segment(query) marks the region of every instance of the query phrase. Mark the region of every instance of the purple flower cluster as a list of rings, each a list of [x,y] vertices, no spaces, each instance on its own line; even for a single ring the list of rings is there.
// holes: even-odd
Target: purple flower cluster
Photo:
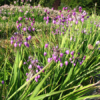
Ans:
[[[35,19],[34,18],[32,19],[33,18],[28,18],[24,16],[23,17],[25,20],[24,22],[26,23],[24,24],[22,24],[25,25],[25,26],[22,27],[22,25],[21,20],[22,22],[22,17],[18,17],[20,18],[16,21],[17,27],[18,31],[19,29],[20,31],[21,27],[22,29],[25,33],[28,29],[28,32],[35,31],[35,28],[33,28],[34,22],[35,24]],[[28,26],[26,28],[26,25],[25,24],[28,24],[29,25],[30,21],[31,21],[31,24],[30,24],[32,26]],[[28,22],[29,22],[29,23],[28,23]]]
[[[85,19],[87,20],[88,17],[86,18],[85,17],[87,14],[85,10],[83,12],[81,5],[79,8],[79,12],[81,13],[76,13],[76,9],[74,8],[72,11],[68,10],[68,15],[66,16],[61,13],[61,9],[60,12],[61,14],[57,16],[52,19],[52,23],[56,25],[57,24],[58,26],[58,24],[63,26],[65,24],[67,26],[68,26],[72,23],[69,22],[73,22],[72,21],[76,23],[74,24],[78,24],[78,21],[81,21],[83,23]],[[44,17],[44,21],[45,19],[47,24],[49,21],[47,18],[48,17]],[[69,9],[67,7],[63,7],[63,10]],[[45,9],[46,14],[47,12],[47,10]]]
[[[33,57],[29,56],[28,60],[26,61],[31,63],[29,65],[28,67],[29,71],[30,72],[26,73],[27,78],[26,81],[30,80],[33,76],[34,75],[40,71],[41,69],[42,71],[43,66],[40,66],[38,60],[36,58],[34,61]],[[38,80],[40,77],[40,75],[38,75],[35,77],[35,81],[38,82]],[[23,63],[26,64],[26,62]],[[44,71],[43,70],[43,72],[44,72]]]
[[[29,35],[26,39],[26,41],[24,41],[24,37],[23,34],[20,34],[16,32],[17,33],[13,33],[15,34],[11,37],[11,45],[15,44],[14,45],[14,47],[18,47],[16,46],[22,47],[20,46],[24,43],[25,46],[28,47],[29,47],[29,45],[28,41],[31,40],[31,36]]]
[[[67,66],[68,65],[68,61],[75,66],[76,66],[76,63],[79,62],[80,66],[86,58],[86,56],[83,57],[83,59],[79,58],[77,60],[77,56],[76,58],[74,57],[75,51],[71,51],[67,50],[66,49],[65,54],[60,51],[62,50],[58,48],[58,46],[54,47],[52,49],[52,57],[47,59],[48,62],[51,62],[51,60],[54,60],[56,63],[60,61],[60,67],[62,67],[63,66],[62,59],[64,56],[66,54],[70,56],[69,60],[65,60],[65,65]],[[48,46],[48,44],[45,44],[45,48],[49,47]],[[44,56],[48,55],[46,54],[48,53],[44,52]],[[79,57],[79,52],[78,55]]]

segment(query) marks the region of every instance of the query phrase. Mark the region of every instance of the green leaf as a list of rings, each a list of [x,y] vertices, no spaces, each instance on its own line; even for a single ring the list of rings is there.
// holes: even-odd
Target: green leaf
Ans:
[[[70,69],[70,70],[67,76],[66,77],[66,78],[62,86],[62,89],[66,83],[71,79],[74,67],[73,65]]]
[[[34,100],[33,99],[38,93],[43,84],[50,74],[52,72],[50,71],[43,79],[37,86],[34,90],[32,96],[31,95],[30,100]]]
[[[100,96],[100,95],[92,95],[90,96],[84,96],[77,99],[75,100],[79,100],[90,99],[99,98]]]
[[[52,95],[58,94],[62,92],[66,92],[65,91],[73,89],[77,87],[78,86],[74,86],[74,87],[63,90],[58,91],[54,92],[52,92],[38,96],[35,97],[31,100],[39,100],[43,99]]]

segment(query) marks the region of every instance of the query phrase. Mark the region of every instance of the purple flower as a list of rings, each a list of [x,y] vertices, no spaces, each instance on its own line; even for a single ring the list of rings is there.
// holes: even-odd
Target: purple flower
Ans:
[[[22,63],[25,65],[26,63],[27,62]]]
[[[26,41],[28,41],[28,38],[26,38]]]
[[[63,7],[63,10],[65,10],[65,7]]]
[[[44,21],[45,20],[48,18],[44,17]]]
[[[47,20],[46,23],[47,25],[49,22],[49,20]]]
[[[80,62],[80,66],[82,63],[83,62]]]
[[[25,26],[23,29],[24,33],[26,30]]]
[[[64,8],[67,10],[68,8],[69,7]]]
[[[1,83],[4,84],[4,83],[3,79]]]
[[[83,7],[79,6],[79,10],[82,10],[82,8]]]
[[[48,44],[45,44],[45,48],[48,48]]]
[[[77,26],[78,22],[78,21],[75,22]]]
[[[61,10],[58,11],[61,13]]]
[[[67,66],[68,65],[68,61],[65,61],[65,65]]]
[[[73,63],[74,66],[77,66],[75,65],[77,64]]]
[[[38,69],[36,69],[36,73],[38,73]]]
[[[63,14],[61,14],[61,17],[63,17]]]
[[[27,81],[29,81],[28,77],[26,80]]]
[[[26,77],[28,74],[29,73],[26,73]]]
[[[77,15],[76,14],[76,12],[73,12],[73,16]]]
[[[18,23],[18,20],[15,22]]]
[[[78,54],[79,55],[80,55],[79,51]]]
[[[86,58],[86,56],[83,57]]]
[[[29,47],[29,44],[26,42],[24,42],[24,45],[27,47]]]
[[[39,75],[36,77],[40,78],[40,75]]]
[[[72,21],[72,18],[69,18],[69,21]]]
[[[31,40],[31,35],[29,35],[28,38],[28,40]]]
[[[19,17],[20,22],[22,19],[22,17]]]
[[[48,62],[52,61],[51,60],[51,58],[48,58]]]
[[[74,55],[74,51],[73,50],[70,54],[73,56]]]
[[[38,80],[39,79],[35,78],[35,81],[38,82]]]
[[[52,9],[53,10],[54,10],[53,6]]]
[[[37,65],[37,68],[40,69],[40,67],[41,66]]]
[[[57,21],[53,20],[53,24],[56,24],[56,22]]]
[[[35,31],[35,28],[32,28],[33,31]]]
[[[21,43],[19,43],[19,47],[21,47]]]
[[[49,20],[49,16],[47,16],[46,19]]]
[[[60,57],[63,57],[63,53],[60,53]]]
[[[50,14],[49,10],[47,13],[48,14]]]
[[[33,68],[32,67],[31,63],[28,68],[29,69]]]
[[[69,58],[69,61],[73,60],[71,59],[73,58]]]
[[[31,21],[31,18],[28,19]]]
[[[32,32],[31,31],[31,26],[29,26],[28,29],[28,31]]]
[[[71,58],[74,59],[74,56]]]
[[[47,12],[47,9],[45,9],[44,12]]]
[[[28,18],[25,19],[28,20]]]
[[[84,22],[84,18],[81,18],[81,22]]]
[[[31,23],[31,25],[32,27],[34,23]]]
[[[11,46],[13,44],[13,40],[11,40]]]
[[[60,63],[60,67],[64,66],[63,65],[63,63]]]
[[[17,43],[14,43],[14,47],[17,47]]]
[[[56,62],[57,57],[58,56],[53,56],[53,58]]]
[[[20,28],[22,25],[22,23],[19,23]]]
[[[48,53],[44,52],[44,56],[48,55],[46,54]]]
[[[66,50],[66,54],[69,54],[69,50]]]
[[[57,60],[61,62],[61,58],[57,58],[59,59]]]

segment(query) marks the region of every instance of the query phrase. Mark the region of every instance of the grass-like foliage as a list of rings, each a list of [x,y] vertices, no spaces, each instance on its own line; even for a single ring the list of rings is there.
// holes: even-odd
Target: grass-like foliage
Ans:
[[[0,100],[79,100],[95,98],[99,98],[100,95],[90,95],[92,91],[98,89],[100,83],[99,78],[95,77],[100,73],[100,33],[99,35],[100,29],[99,16],[92,14],[92,16],[88,16],[87,12],[82,10],[82,7],[79,7],[78,10],[80,12],[76,12],[76,9],[70,10],[65,6],[62,11],[56,11],[52,9],[38,7],[26,6],[22,6],[20,7],[16,6],[10,7],[4,8],[0,10],[0,20],[1,24],[0,29],[0,74]]]

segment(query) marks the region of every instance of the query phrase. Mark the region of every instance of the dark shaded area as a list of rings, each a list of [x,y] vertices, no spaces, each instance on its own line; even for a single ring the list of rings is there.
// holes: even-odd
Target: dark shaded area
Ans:
[[[41,6],[45,7],[49,7],[50,8],[54,7],[55,10],[60,9],[62,9],[64,7],[71,7],[73,10],[73,8],[81,6],[83,9],[84,10],[88,11],[90,15],[91,13],[92,15],[92,11],[94,11],[95,13],[95,3],[97,3],[96,9],[96,14],[100,15],[100,10],[99,12],[100,8],[100,0],[43,0],[43,2],[39,3],[41,2],[40,1],[42,0],[30,0],[33,2],[31,2],[28,0],[28,3],[32,4],[31,5],[31,6],[38,5],[40,3],[41,5]],[[16,0],[0,0],[0,5],[8,4],[9,6],[10,2],[12,5],[14,1],[18,1]],[[21,0],[19,0],[18,3],[20,6],[21,4]],[[27,0],[23,0],[23,4],[27,1]]]
[[[62,0],[55,0],[55,2],[53,4],[54,9],[57,10],[58,8],[59,5],[60,7],[61,1]]]

